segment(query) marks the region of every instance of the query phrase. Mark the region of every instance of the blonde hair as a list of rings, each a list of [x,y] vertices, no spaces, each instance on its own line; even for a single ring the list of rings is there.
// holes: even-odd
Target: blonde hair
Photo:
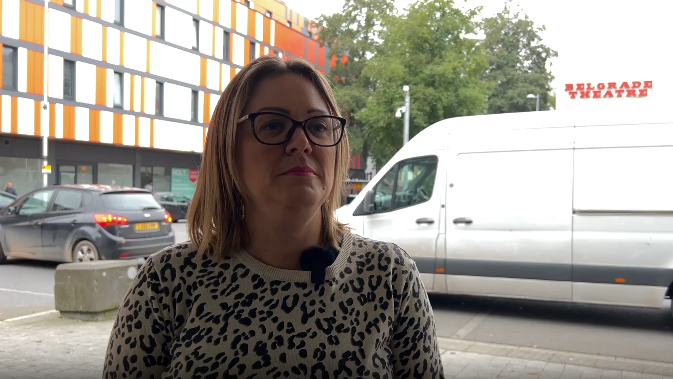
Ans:
[[[245,230],[243,215],[243,203],[244,197],[240,175],[237,171],[235,161],[235,143],[238,121],[256,86],[269,77],[284,74],[297,74],[311,81],[316,87],[333,115],[340,115],[330,83],[321,73],[305,60],[299,59],[284,60],[275,56],[263,56],[251,62],[238,73],[229,84],[220,98],[210,122],[203,153],[199,176],[194,195],[189,208],[187,220],[188,233],[192,243],[198,248],[198,254],[209,254],[216,258],[221,258],[233,251],[240,249]],[[343,181],[347,176],[349,157],[349,143],[345,134],[339,145],[335,146],[336,150],[336,160],[334,170],[334,182],[326,201],[322,206],[322,242],[328,246],[333,246],[347,229],[346,225],[339,222],[334,218],[334,212],[339,205]]]

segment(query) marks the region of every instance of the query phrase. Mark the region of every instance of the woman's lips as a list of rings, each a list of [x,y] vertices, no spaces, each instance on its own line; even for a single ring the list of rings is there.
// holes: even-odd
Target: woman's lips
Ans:
[[[296,176],[300,176],[304,177],[315,176],[315,172],[312,168],[308,167],[295,167],[285,172],[283,175]]]

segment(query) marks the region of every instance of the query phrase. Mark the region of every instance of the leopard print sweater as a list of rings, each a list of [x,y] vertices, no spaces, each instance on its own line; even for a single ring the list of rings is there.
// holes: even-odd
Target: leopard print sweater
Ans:
[[[327,270],[325,284],[311,284],[310,272],[278,269],[264,264],[244,251],[235,253],[219,261],[196,255],[193,245],[181,244],[167,248],[153,255],[138,273],[119,310],[110,338],[104,364],[103,378],[444,378],[431,305],[415,264],[405,252],[395,245],[346,234],[336,260]]]

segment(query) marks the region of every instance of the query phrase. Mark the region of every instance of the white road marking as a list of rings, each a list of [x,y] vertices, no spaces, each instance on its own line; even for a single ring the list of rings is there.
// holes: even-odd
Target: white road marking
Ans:
[[[17,293],[35,295],[42,296],[46,296],[53,297],[54,295],[52,294],[35,292],[31,291],[27,291],[10,289],[0,288],[0,292],[6,292]]]
[[[16,321],[37,317],[54,313],[59,312],[56,310],[51,310],[49,311],[41,312],[23,316],[13,318],[2,321],[4,322],[9,322]]]
[[[454,339],[462,340],[470,333],[482,322],[489,316],[495,307],[496,301],[494,301],[487,309],[473,317],[472,319],[453,335],[449,338]]]

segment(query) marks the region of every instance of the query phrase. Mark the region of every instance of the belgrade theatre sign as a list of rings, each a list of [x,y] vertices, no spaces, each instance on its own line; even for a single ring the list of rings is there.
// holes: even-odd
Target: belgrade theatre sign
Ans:
[[[648,90],[652,89],[652,81],[634,81],[632,82],[623,82],[618,87],[617,82],[601,83],[596,84],[595,86],[591,83],[565,84],[565,90],[569,95],[571,99],[581,98],[579,99],[597,98],[648,97]]]

